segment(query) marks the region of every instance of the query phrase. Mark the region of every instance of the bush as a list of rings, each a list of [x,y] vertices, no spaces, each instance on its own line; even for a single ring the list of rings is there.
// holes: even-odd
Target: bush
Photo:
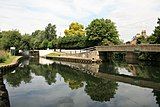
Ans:
[[[0,63],[2,63],[6,61],[6,57],[4,56],[0,56]]]

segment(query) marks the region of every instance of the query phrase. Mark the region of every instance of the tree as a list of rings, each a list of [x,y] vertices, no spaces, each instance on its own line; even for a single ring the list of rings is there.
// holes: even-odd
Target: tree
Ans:
[[[41,43],[40,48],[42,49],[46,49],[48,46],[49,41],[46,39]]]
[[[45,31],[43,30],[36,30],[36,31],[32,33],[30,42],[32,43],[30,43],[33,49],[39,49],[41,44],[45,38]]]
[[[155,43],[159,44],[160,42],[160,18],[158,18],[158,23],[157,21],[158,26],[156,26],[154,31],[153,36],[156,37]]]
[[[22,37],[20,32],[16,30],[11,30],[13,31],[8,30],[10,31],[2,31],[1,46],[2,48],[8,50],[6,49],[10,49],[10,47],[16,47],[17,51],[19,49],[20,43]]]
[[[58,46],[62,47],[60,48],[69,49],[74,49],[85,48],[86,46],[86,38],[87,40],[86,36],[65,36],[58,39]]]
[[[69,29],[65,29],[64,34],[67,36],[84,36],[85,34],[84,26],[83,25],[76,22],[72,22],[69,26]]]
[[[48,48],[51,48],[49,49],[54,48],[55,49],[56,48],[58,44],[58,40],[56,39],[54,39],[48,43]]]
[[[147,42],[150,44],[154,44],[156,40],[156,37],[152,35],[147,38]]]
[[[50,41],[53,39],[56,39],[57,35],[56,34],[56,25],[52,25],[50,22],[47,27],[45,29],[45,39],[49,39],[47,40]]]
[[[34,30],[36,31],[32,32],[31,36],[36,37],[40,35],[41,35],[42,31],[43,30]]]
[[[20,45],[19,49],[28,50],[30,49],[32,45],[31,44],[30,39],[31,41],[31,38],[29,34],[25,34],[24,36],[23,34],[21,41],[20,40]]]
[[[113,22],[109,19],[103,20],[105,19],[96,19],[94,20],[90,23],[86,29],[86,35],[88,36],[89,40],[95,40],[93,41],[97,42],[98,45],[101,45],[106,44],[105,41],[108,42],[112,42],[114,44],[118,44],[120,42],[119,35],[114,22]]]

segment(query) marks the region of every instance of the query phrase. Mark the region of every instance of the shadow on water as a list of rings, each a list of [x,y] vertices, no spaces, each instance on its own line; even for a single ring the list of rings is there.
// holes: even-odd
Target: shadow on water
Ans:
[[[3,82],[3,75],[1,72],[0,77],[0,107],[10,107],[9,96],[8,97],[8,92],[4,83]]]
[[[5,71],[6,75],[2,74],[0,75],[0,79],[1,87],[0,92],[5,92],[5,96],[4,98],[1,93],[1,105],[7,105],[1,107],[9,107],[10,105],[9,99],[8,92],[3,82],[4,80],[2,79],[5,79],[7,83],[10,87],[19,87],[22,83],[26,84],[30,84],[34,78],[33,74],[36,76],[40,76],[44,78],[46,83],[50,86],[56,85],[58,81],[57,79],[57,75],[59,75],[64,78],[64,82],[69,85],[67,86],[72,90],[77,90],[83,88],[84,88],[85,93],[94,101],[103,102],[111,101],[112,98],[115,98],[116,92],[118,90],[119,84],[118,82],[121,82],[142,86],[142,88],[144,83],[144,87],[151,86],[147,88],[153,88],[152,92],[156,98],[156,103],[160,105],[160,91],[157,90],[160,89],[160,72],[159,65],[152,66],[152,64],[146,65],[149,63],[128,64],[124,62],[116,62],[97,64],[82,64],[76,63],[58,62],[54,62],[51,64],[41,64],[39,63],[39,59],[31,59],[30,61],[26,60],[22,62],[19,66],[13,70],[9,71]]]

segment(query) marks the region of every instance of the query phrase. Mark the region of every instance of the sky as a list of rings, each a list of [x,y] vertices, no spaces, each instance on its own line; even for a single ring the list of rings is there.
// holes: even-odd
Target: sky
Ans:
[[[125,40],[123,41],[128,41],[132,39],[132,37],[136,35],[137,33],[141,33],[142,30],[146,30],[148,35],[152,34],[154,29],[157,24],[158,17],[160,17],[160,0],[0,0],[0,30],[7,30],[18,29],[22,34],[27,33],[31,34],[33,31],[38,30],[44,30],[48,23],[51,23],[56,25],[57,35],[63,36],[64,34],[64,30],[68,28],[69,24],[72,22],[78,22],[82,24],[86,27],[90,24],[91,21],[97,18],[111,19],[115,24],[119,33],[121,39]]]

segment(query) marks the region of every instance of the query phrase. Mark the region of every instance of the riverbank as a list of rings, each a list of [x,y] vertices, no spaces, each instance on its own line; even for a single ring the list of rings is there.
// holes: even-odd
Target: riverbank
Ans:
[[[23,56],[11,56],[11,57],[7,59],[4,63],[0,63],[0,69],[7,68],[9,68],[17,66],[19,62],[22,57]]]

